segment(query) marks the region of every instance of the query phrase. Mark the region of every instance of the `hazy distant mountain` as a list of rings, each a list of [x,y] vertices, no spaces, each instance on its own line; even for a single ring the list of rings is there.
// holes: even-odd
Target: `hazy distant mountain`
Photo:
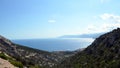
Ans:
[[[89,46],[84,50],[69,58],[64,61],[59,65],[55,68],[120,68],[120,28],[114,30],[113,31],[100,36],[101,37],[99,37]]]
[[[90,33],[92,34],[87,34],[75,35],[66,35],[59,37],[62,38],[96,38],[105,33]]]

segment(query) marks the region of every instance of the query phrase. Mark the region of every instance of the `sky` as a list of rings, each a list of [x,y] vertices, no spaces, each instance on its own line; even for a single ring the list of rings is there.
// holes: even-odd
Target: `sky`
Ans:
[[[120,27],[120,10],[119,12],[120,4],[120,0],[0,0],[0,35],[4,36],[10,39],[23,39],[42,38],[53,38],[58,37],[64,35],[75,35],[82,34],[95,33],[99,33],[109,31],[118,27]]]

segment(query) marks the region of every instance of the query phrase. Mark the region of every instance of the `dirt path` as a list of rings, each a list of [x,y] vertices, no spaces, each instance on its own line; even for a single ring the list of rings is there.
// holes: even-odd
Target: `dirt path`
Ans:
[[[17,68],[15,67],[11,64],[11,63],[6,60],[0,58],[0,68]]]

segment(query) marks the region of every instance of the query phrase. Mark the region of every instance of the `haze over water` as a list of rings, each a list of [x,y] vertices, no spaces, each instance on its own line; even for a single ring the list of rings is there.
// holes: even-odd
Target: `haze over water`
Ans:
[[[22,45],[34,48],[42,50],[51,51],[67,51],[65,50],[71,51],[76,50],[82,48],[84,48],[91,44],[91,41],[92,43],[94,39],[88,38],[61,38],[63,39],[59,38],[56,38],[52,39],[30,39],[18,40],[14,40],[12,41],[18,44],[22,44]]]

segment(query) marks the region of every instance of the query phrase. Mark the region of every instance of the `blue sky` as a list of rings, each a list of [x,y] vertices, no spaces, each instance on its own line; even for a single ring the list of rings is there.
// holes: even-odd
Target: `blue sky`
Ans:
[[[39,38],[52,38],[64,35],[80,34],[89,33],[96,33],[110,31],[110,30],[120,26],[120,11],[119,13],[120,1],[118,0],[0,0],[0,35],[2,35],[10,39],[20,39]]]

